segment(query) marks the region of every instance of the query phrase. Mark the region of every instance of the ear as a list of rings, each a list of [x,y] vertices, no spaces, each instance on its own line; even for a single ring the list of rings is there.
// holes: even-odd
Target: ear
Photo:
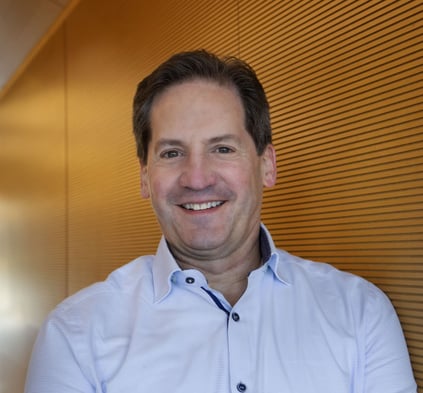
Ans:
[[[148,178],[148,172],[147,165],[142,165],[144,164],[140,163],[140,172],[141,192],[141,196],[146,199],[150,197],[149,185]]]
[[[263,185],[266,187],[271,187],[275,185],[276,181],[277,170],[276,161],[276,154],[273,145],[269,144],[266,147],[261,157],[262,161],[262,169]]]

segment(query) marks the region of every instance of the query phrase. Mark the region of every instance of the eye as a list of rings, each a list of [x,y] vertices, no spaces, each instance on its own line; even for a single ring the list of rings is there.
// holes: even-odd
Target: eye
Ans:
[[[181,152],[175,149],[171,149],[173,150],[167,150],[161,153],[160,156],[161,158],[170,159],[179,157],[183,154]]]
[[[215,150],[217,153],[226,154],[234,152],[234,149],[227,146],[217,146]]]

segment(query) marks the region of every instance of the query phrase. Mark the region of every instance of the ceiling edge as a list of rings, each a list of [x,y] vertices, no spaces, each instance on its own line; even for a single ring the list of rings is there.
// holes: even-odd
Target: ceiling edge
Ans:
[[[24,72],[34,58],[40,51],[52,36],[61,26],[63,24],[70,14],[80,1],[81,0],[70,0],[58,17],[39,41],[31,50],[24,60],[13,74],[0,90],[0,100],[4,97],[14,84]]]

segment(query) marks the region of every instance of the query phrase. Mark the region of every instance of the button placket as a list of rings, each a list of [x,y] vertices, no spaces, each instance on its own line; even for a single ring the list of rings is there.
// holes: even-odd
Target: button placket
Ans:
[[[251,377],[254,373],[252,361],[250,354],[252,349],[249,346],[249,336],[251,329],[251,324],[252,317],[248,315],[248,308],[240,301],[230,312],[228,324],[228,340],[230,359],[230,368],[232,392],[237,392],[246,393],[252,389],[254,390],[254,384],[251,380]]]

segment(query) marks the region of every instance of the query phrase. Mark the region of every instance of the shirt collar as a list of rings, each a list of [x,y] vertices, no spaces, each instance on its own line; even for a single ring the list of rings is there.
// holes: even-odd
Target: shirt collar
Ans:
[[[166,239],[162,235],[155,257],[152,268],[154,288],[154,301],[159,302],[170,293],[172,286],[172,278],[176,272],[181,271],[168,246]],[[261,224],[259,237],[261,253],[263,262],[263,268],[270,267],[276,278],[284,284],[288,284],[287,280],[283,278],[282,269],[280,261],[280,257],[270,234],[264,224]]]
[[[270,268],[274,274],[277,280],[289,286],[289,282],[285,276],[282,261],[282,255],[276,247],[273,241],[272,237],[270,233],[264,224],[261,224],[260,233],[260,242],[261,252],[263,263],[263,268],[265,269]]]
[[[154,288],[154,301],[158,302],[168,295],[171,290],[172,282],[172,278],[176,271],[182,271],[173,256],[168,246],[166,239],[162,235],[153,263],[152,269]]]

